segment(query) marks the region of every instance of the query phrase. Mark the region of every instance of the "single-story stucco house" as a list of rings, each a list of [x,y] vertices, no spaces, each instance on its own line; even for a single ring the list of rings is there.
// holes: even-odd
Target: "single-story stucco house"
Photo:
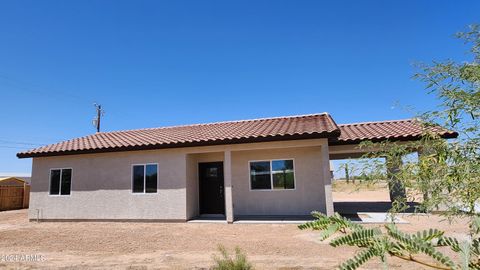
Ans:
[[[201,216],[223,217],[228,223],[245,216],[294,216],[307,215],[314,210],[332,214],[332,208],[330,160],[359,156],[363,151],[356,146],[363,140],[380,141],[384,140],[399,141],[418,140],[425,126],[414,119],[338,125],[328,113],[315,114],[157,128],[104,132],[45,146],[16,154],[20,158],[33,158],[29,219],[35,220],[133,220],[185,221]],[[445,138],[454,138],[458,134],[438,127],[428,127]]]

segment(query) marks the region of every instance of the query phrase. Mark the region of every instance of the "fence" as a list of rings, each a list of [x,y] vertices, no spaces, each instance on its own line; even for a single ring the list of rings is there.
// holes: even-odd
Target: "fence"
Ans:
[[[23,186],[0,186],[0,211],[17,209],[28,208],[29,204],[30,187],[28,184]]]

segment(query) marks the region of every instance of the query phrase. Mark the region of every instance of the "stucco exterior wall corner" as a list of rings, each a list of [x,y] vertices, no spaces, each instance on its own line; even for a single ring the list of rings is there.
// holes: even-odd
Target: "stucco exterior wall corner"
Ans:
[[[334,209],[332,191],[332,183],[330,167],[329,151],[329,147],[328,142],[321,146],[321,152],[322,164],[321,166],[323,170],[323,178],[325,205],[325,213],[328,217],[334,214]]]

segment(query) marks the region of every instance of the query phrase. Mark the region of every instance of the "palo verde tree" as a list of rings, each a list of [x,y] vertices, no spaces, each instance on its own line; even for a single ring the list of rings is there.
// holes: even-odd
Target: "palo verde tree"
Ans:
[[[471,46],[470,53],[471,59],[460,63],[450,60],[418,65],[419,71],[414,77],[425,83],[430,94],[435,96],[439,102],[437,109],[423,113],[418,117],[424,126],[424,135],[420,141],[401,145],[387,142],[378,144],[365,143],[365,146],[379,148],[381,153],[371,153],[370,155],[380,154],[386,156],[403,156],[413,149],[420,150],[419,160],[406,160],[394,177],[402,180],[404,185],[423,194],[421,206],[425,211],[441,209],[446,214],[476,216],[480,210],[475,207],[480,201],[480,54],[480,28],[477,24],[469,27],[469,31],[457,33],[457,36]],[[438,126],[457,131],[460,137],[454,142],[447,142],[438,136],[435,132]]]
[[[458,239],[444,236],[443,232],[435,230],[422,231],[412,235],[399,231],[393,222],[385,226],[384,230],[366,228],[348,221],[337,215],[328,217],[315,213],[316,220],[300,226],[301,229],[309,229],[321,230],[321,238],[325,239],[335,233],[340,232],[346,234],[329,242],[333,246],[346,245],[357,246],[363,250],[341,265],[341,269],[355,269],[370,259],[376,257],[386,264],[387,256],[393,256],[439,269],[480,269],[480,115],[480,25],[471,25],[466,32],[457,33],[457,37],[470,46],[469,54],[471,58],[461,62],[450,60],[417,65],[418,73],[413,77],[425,83],[429,94],[434,96],[439,103],[436,109],[418,115],[418,120],[424,127],[424,134],[419,141],[407,143],[383,142],[379,143],[365,142],[360,146],[371,150],[365,158],[385,157],[392,162],[401,162],[398,170],[387,172],[389,180],[399,181],[410,190],[416,192],[409,200],[415,200],[419,194],[423,195],[418,210],[427,211],[440,210],[452,220],[459,216],[469,217],[471,230],[468,239]],[[384,163],[373,161],[361,163],[362,171],[374,175],[380,175],[386,171]],[[459,138],[452,142],[448,142],[438,136],[439,126],[459,133]],[[456,262],[439,251],[439,246],[449,246],[453,252],[458,253],[461,260]],[[396,198],[392,211],[397,212],[404,209],[406,200],[402,198]],[[414,150],[421,154],[415,159],[404,158]],[[429,261],[421,260],[416,256],[421,253],[430,257]],[[379,179],[373,176],[365,179]]]

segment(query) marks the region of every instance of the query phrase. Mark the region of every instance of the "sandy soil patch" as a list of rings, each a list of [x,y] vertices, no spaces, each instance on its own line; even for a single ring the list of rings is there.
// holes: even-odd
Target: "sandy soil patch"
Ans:
[[[46,261],[31,263],[10,263],[0,262],[0,268],[15,269],[73,269],[192,269],[207,268],[212,265],[212,254],[216,253],[217,244],[222,244],[231,249],[239,245],[258,269],[331,269],[356,252],[354,248],[334,248],[323,242],[319,242],[317,238],[318,234],[311,231],[299,231],[294,224],[207,224],[181,223],[127,223],[105,222],[49,222],[39,223],[27,221],[27,210],[0,212],[0,255],[15,254],[41,254]],[[446,222],[441,222],[442,218],[437,216],[404,217],[409,220],[410,224],[401,225],[402,230],[413,231],[430,226],[445,230],[454,235],[464,234],[468,229],[464,222],[450,225]],[[389,262],[390,268],[397,269],[407,267],[411,269],[422,269],[417,265],[393,259]],[[366,265],[365,269],[381,269],[379,262],[372,262]]]
[[[344,180],[334,180],[332,189],[333,193],[332,195],[334,202],[356,201],[369,202],[375,201],[376,202],[390,202],[390,198],[389,193],[387,182],[383,181],[375,181],[374,183],[366,182],[361,182],[357,179],[354,185],[352,182],[348,183]],[[412,190],[407,190],[407,195],[410,201],[413,200],[416,202],[420,202],[422,200],[422,196],[413,192]]]
[[[389,194],[386,182],[377,182],[373,184],[362,183],[357,180],[355,184],[347,182],[343,180],[335,180],[333,183],[333,192],[332,196],[334,201],[362,201],[366,202],[371,201],[383,201],[388,202],[390,201]]]

